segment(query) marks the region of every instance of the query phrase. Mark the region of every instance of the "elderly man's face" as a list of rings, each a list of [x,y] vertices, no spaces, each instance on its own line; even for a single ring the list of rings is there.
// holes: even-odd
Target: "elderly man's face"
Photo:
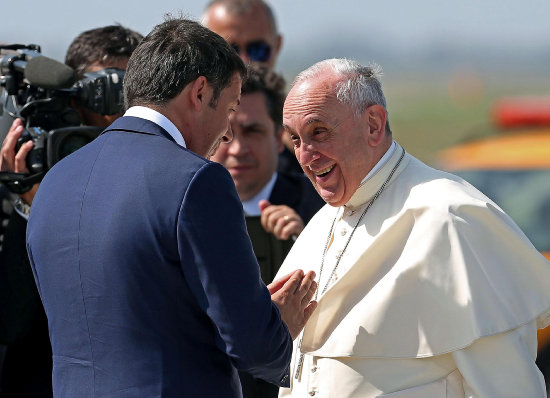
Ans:
[[[330,205],[339,206],[346,204],[358,188],[361,181],[377,161],[373,155],[373,151],[368,142],[369,127],[367,111],[361,117],[356,117],[351,107],[342,104],[336,99],[334,88],[339,79],[331,73],[327,72],[315,78],[304,81],[293,87],[287,97],[284,108],[283,120],[284,128],[290,135],[294,144],[296,157],[307,175],[322,198]]]
[[[268,16],[265,10],[257,4],[253,5],[249,12],[242,14],[235,14],[228,11],[224,5],[217,4],[213,6],[206,12],[204,20],[205,26],[221,36],[236,49],[240,56],[246,64],[250,63],[272,68],[276,62],[277,56],[281,46],[281,36],[274,32]]]

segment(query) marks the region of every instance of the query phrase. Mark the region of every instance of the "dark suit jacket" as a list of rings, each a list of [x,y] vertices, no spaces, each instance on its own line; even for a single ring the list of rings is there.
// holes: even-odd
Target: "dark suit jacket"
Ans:
[[[241,392],[236,369],[244,370],[275,383],[286,384],[292,347],[291,338],[262,281],[246,230],[241,205],[229,173],[221,165],[208,161],[177,145],[163,128],[136,117],[121,117],[94,141],[55,165],[45,177],[34,201],[27,230],[27,247],[36,282],[48,317],[53,354],[53,388],[56,397],[239,397]]]

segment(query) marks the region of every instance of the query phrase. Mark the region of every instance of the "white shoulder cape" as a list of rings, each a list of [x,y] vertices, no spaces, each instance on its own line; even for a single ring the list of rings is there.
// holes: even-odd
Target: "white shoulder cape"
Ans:
[[[319,305],[305,327],[301,350],[314,355],[331,357],[346,356],[378,358],[409,358],[435,356],[464,348],[480,338],[513,329],[536,319],[539,328],[550,324],[550,264],[532,245],[512,220],[495,204],[469,184],[458,177],[428,167],[407,153],[404,158],[384,191],[370,209],[357,229],[341,260],[348,270],[318,299]],[[298,268],[318,272],[327,235],[338,209],[327,205],[313,218],[299,237],[279,271],[278,277]],[[354,194],[347,207],[363,208],[387,177],[403,151],[399,144],[389,161]],[[350,229],[357,219],[349,217]]]

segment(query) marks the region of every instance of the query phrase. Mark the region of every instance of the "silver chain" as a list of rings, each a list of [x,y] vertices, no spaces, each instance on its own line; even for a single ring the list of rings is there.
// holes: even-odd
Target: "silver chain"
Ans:
[[[337,260],[335,265],[321,293],[324,294],[328,288],[333,277],[340,263],[340,261],[350,242],[354,233],[367,212],[382,193],[400,164],[405,154],[405,150],[403,148],[401,155],[398,161],[391,171],[387,178],[372,198],[354,226],[341,253],[337,256]],[[331,225],[323,252],[321,264],[319,271],[319,285],[320,283],[326,255],[339,212],[337,212]],[[305,354],[301,353],[296,370],[295,379],[298,379],[302,367]],[[303,336],[302,332],[298,346],[299,350],[301,347]],[[315,293],[314,300],[317,300],[319,289],[317,289]]]

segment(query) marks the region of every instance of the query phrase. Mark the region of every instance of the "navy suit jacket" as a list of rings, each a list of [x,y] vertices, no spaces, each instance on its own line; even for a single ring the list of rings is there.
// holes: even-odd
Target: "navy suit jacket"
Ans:
[[[247,234],[241,205],[229,173],[221,165],[209,161],[177,145],[166,131],[150,121],[133,117],[121,117],[94,141],[61,161],[48,172],[34,200],[27,230],[27,247],[36,282],[48,319],[53,355],[53,386],[55,397],[239,397],[241,393],[237,369],[281,385],[287,383],[292,340],[264,284]]]

